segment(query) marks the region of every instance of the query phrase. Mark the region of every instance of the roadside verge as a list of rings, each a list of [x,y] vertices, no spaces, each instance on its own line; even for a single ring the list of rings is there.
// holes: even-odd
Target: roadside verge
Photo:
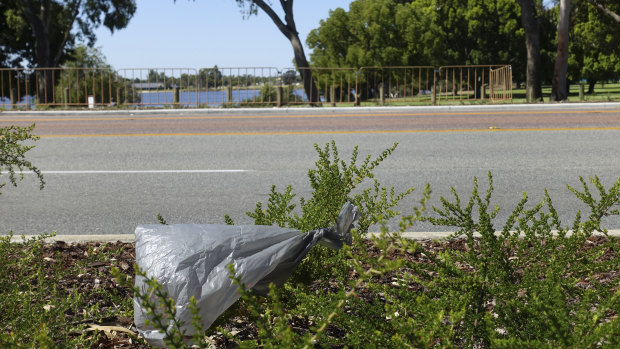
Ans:
[[[45,242],[63,241],[68,243],[89,242],[114,242],[118,241],[125,242],[134,242],[134,234],[102,234],[100,235],[58,235],[45,239]],[[440,239],[444,239],[450,236],[454,232],[405,232],[401,234],[405,238],[415,240],[424,240],[431,239],[435,240]],[[620,237],[620,230],[612,230],[608,231],[608,236]],[[14,235],[11,240],[13,242],[22,242],[22,235]],[[28,240],[36,237],[36,235],[23,235]],[[372,232],[371,235],[379,235],[379,232]]]

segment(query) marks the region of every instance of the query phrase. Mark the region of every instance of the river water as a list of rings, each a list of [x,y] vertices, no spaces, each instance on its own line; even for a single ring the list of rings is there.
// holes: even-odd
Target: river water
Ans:
[[[226,90],[218,90],[214,91],[179,91],[179,105],[186,107],[220,106],[226,103],[230,103]],[[157,108],[168,106],[173,104],[173,91],[149,91],[147,92],[139,92],[140,101],[131,104],[135,106],[145,106]],[[260,89],[246,89],[242,90],[232,90],[232,103],[250,102],[260,95]],[[32,96],[24,96],[18,104],[21,107],[33,108],[36,103],[36,99]],[[10,100],[5,97],[0,97],[0,108],[11,109]],[[293,92],[299,101],[306,101],[305,95],[302,89],[298,89]]]

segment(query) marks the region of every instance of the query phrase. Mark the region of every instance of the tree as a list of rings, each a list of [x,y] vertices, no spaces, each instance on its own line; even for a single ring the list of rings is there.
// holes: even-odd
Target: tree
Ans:
[[[221,72],[216,65],[212,68],[204,68],[199,71],[200,86],[207,87],[214,87],[223,85],[223,77]]]
[[[313,50],[311,57],[313,63],[322,62],[331,66],[439,65],[462,64],[489,64],[506,63],[518,66],[526,61],[520,46],[515,43],[522,41],[523,35],[519,20],[519,9],[513,0],[475,1],[466,2],[454,0],[439,1],[429,0],[406,1],[390,0],[357,0],[352,2],[348,12],[343,9],[337,9],[331,12],[329,18],[321,22],[320,26],[309,34],[307,43]]]
[[[358,0],[351,2],[348,11],[339,7],[331,12],[328,18],[320,22],[320,26],[310,32],[306,42],[312,50],[311,59],[313,65],[331,67],[393,66],[394,65],[428,65],[444,54],[448,48],[444,45],[446,37],[440,25],[439,15],[432,5],[432,0],[423,0],[410,3],[402,3],[392,0]]]
[[[447,0],[439,2],[434,0],[401,1],[395,0],[356,0],[350,3],[349,11],[340,8],[332,11],[327,19],[320,22],[320,27],[310,32],[307,41],[309,47],[313,49],[311,59],[313,64],[324,66],[345,66],[432,65],[438,66],[460,64],[496,64],[503,63],[518,66],[525,65],[525,53],[520,44],[523,40],[524,33],[520,23],[519,6],[512,0],[476,1],[467,1]]]
[[[15,9],[10,6],[7,2],[3,1],[0,5],[0,67],[13,67],[18,65],[27,50],[27,42],[29,42],[32,35],[27,25],[16,13]]]
[[[618,11],[614,11],[609,5],[614,6],[612,5],[619,6],[620,6],[620,5],[617,0],[615,4],[611,4],[611,2],[614,2],[609,0],[610,4],[606,4],[601,2],[597,0],[584,0],[586,1],[597,8],[598,9],[603,13],[608,16],[612,18],[616,23],[620,25],[620,16]]]
[[[570,0],[560,0],[559,17],[557,28],[557,52],[552,85],[551,101],[562,101],[568,99],[568,88],[567,73],[569,53],[569,28],[570,6]]]
[[[526,79],[526,99],[528,103],[539,101],[542,99],[542,85],[541,78],[542,70],[540,36],[540,28],[539,21],[534,0],[516,0],[521,8],[521,19],[525,34],[525,39],[527,54]]]
[[[588,93],[593,93],[595,84],[599,81],[616,78],[620,75],[620,38],[618,34],[618,23],[613,16],[608,16],[596,6],[592,6],[592,1],[575,1],[572,7],[571,17],[570,40],[569,78],[574,81],[586,79],[589,85]],[[615,2],[609,1],[604,4],[608,10],[616,13],[620,12],[620,1]]]
[[[295,71],[293,70],[289,70],[281,74],[282,83],[285,85],[292,85],[296,83],[297,81],[297,75]]]
[[[68,56],[74,47],[77,40],[86,40],[89,46],[93,46],[95,39],[94,30],[102,24],[112,31],[126,27],[136,10],[135,0],[9,0],[2,3],[11,10],[3,13],[4,19],[14,24],[8,28],[15,31],[26,26],[30,29],[31,34],[28,38],[27,46],[21,58],[29,62],[29,65],[44,68],[58,67]],[[51,75],[47,73],[38,75],[40,89],[39,98],[44,98],[43,103],[50,101],[53,83]]]
[[[139,101],[140,94],[134,96],[134,91],[128,87],[128,81],[118,76],[107,62],[105,57],[98,49],[80,45],[75,48],[65,63],[58,79],[55,89],[56,103],[60,102],[74,105],[87,103],[88,96],[93,96],[96,103],[102,104],[115,102],[118,105],[127,101]]]
[[[259,8],[266,14],[267,14],[280,31],[290,42],[293,49],[296,66],[300,73],[309,102],[313,103],[319,101],[317,88],[312,79],[312,72],[310,68],[304,52],[303,46],[299,38],[294,18],[293,7],[293,0],[280,0],[280,4],[284,13],[284,19],[280,18],[268,2],[261,0],[235,0],[247,17],[257,14]]]

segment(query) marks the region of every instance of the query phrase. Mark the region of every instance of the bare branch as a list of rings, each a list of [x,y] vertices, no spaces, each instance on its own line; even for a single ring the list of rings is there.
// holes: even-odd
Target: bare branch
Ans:
[[[66,28],[63,38],[54,57],[53,64],[54,66],[58,64],[62,55],[66,43],[69,38],[71,30],[72,29],[76,19],[79,14],[80,9],[82,0],[78,0],[77,3],[72,4],[74,7],[71,18],[70,23]]]
[[[293,33],[291,29],[280,18],[270,6],[265,1],[261,0],[253,0],[251,1],[260,8],[271,18],[274,23],[278,28],[286,37],[290,39]]]
[[[598,2],[599,1],[593,0],[586,0],[587,2],[596,7],[604,13],[609,16],[617,22],[617,24],[620,24],[620,15],[619,15],[613,11]]]

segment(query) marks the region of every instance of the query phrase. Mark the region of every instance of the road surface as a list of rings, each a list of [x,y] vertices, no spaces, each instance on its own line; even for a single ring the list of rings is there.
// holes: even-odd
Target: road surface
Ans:
[[[495,190],[494,201],[502,209],[496,221],[498,229],[525,190],[534,204],[542,199],[544,188],[548,190],[565,224],[571,224],[576,211],[584,208],[566,188],[566,184],[579,187],[579,177],[599,176],[607,187],[620,178],[620,104],[583,105],[405,108],[333,108],[239,110],[121,111],[114,113],[0,113],[0,125],[36,123],[35,133],[42,137],[27,157],[45,174],[46,188],[40,191],[33,175],[29,175],[15,188],[7,186],[0,197],[0,233],[31,234],[56,231],[60,234],[131,234],[137,225],[156,222],[158,212],[170,223],[222,223],[226,213],[238,223],[252,223],[244,213],[253,209],[257,201],[265,202],[272,183],[283,189],[290,183],[299,196],[308,197],[310,193],[306,175],[316,159],[313,145],[336,141],[342,158],[347,160],[354,145],[359,145],[361,155],[376,155],[395,142],[399,143],[397,150],[376,171],[378,181],[401,191],[411,186],[419,188],[398,207],[408,215],[420,197],[420,190],[429,182],[433,191],[431,203],[437,205],[441,196],[449,197],[452,185],[464,199],[471,192],[473,176],[477,176],[485,189],[487,172],[493,172]],[[410,231],[448,231],[453,228],[416,224]],[[615,217],[606,221],[609,229],[620,229],[620,219]],[[398,221],[391,221],[390,228],[396,229]]]

